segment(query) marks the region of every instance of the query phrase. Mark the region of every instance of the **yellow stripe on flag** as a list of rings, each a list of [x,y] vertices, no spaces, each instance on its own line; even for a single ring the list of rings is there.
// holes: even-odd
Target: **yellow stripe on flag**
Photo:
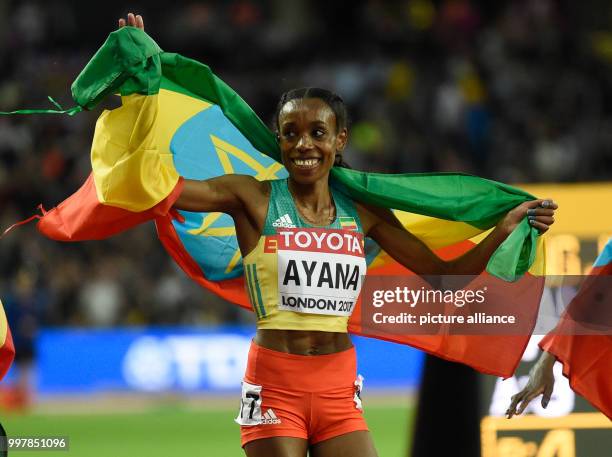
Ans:
[[[190,97],[161,89],[159,95],[145,95],[135,94],[122,97],[122,106],[111,111],[104,111],[97,121],[91,152],[92,165],[98,200],[102,203],[135,212],[140,212],[149,209],[167,197],[178,181],[179,176],[173,164],[170,143],[175,132],[183,123],[196,114],[210,107],[210,104]],[[164,109],[158,109],[161,103]]]
[[[546,241],[544,237],[540,236],[538,238],[536,250],[536,256],[534,262],[527,272],[535,276],[544,276],[546,272],[546,251],[545,247]]]
[[[395,214],[405,228],[422,241],[432,249],[437,249],[457,243],[473,237],[481,233],[482,230],[463,222],[452,221],[400,211],[395,211]]]
[[[464,241],[482,233],[482,230],[463,222],[451,221],[402,211],[394,210],[395,215],[406,229],[426,244],[429,248],[433,250],[448,246]],[[382,266],[393,260],[383,250],[371,263],[368,267],[373,268]]]
[[[7,335],[8,333],[8,324],[1,300],[0,301],[0,348],[5,345]]]
[[[404,227],[432,249],[437,249],[452,245],[468,239],[475,244],[480,243],[493,229],[483,231],[466,223],[447,220],[400,211],[394,211],[396,215]],[[545,245],[543,237],[539,237],[538,240],[536,257],[533,264],[528,271],[531,275],[542,276],[545,274]],[[382,266],[392,261],[391,257],[383,251],[373,260],[369,267],[374,268]]]

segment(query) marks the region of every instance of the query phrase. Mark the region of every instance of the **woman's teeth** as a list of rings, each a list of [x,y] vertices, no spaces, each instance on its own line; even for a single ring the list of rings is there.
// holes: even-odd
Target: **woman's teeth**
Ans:
[[[320,159],[316,158],[312,158],[314,159],[294,159],[294,162],[298,167],[309,168],[315,167],[320,161]]]

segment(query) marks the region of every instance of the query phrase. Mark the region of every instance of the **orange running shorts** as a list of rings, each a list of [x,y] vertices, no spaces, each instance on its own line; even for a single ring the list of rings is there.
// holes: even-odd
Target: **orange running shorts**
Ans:
[[[235,421],[241,425],[241,438],[242,446],[254,440],[273,437],[293,437],[307,439],[310,445],[350,432],[368,429],[362,414],[360,393],[363,378],[356,376],[356,357],[354,348],[334,354],[311,356],[297,355],[280,352],[261,347],[253,342],[250,348],[246,372],[242,385],[241,408]]]

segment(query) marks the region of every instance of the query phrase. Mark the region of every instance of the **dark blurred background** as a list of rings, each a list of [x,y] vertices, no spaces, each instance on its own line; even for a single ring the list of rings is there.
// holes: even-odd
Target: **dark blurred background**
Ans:
[[[354,168],[385,172],[463,171],[510,183],[594,181],[612,179],[612,3],[604,1],[562,2],[547,0],[500,2],[454,0],[438,1],[316,1],[296,0],[140,3],[0,0],[0,110],[50,106],[45,97],[49,94],[66,107],[72,106],[68,87],[116,24],[129,10],[144,15],[146,30],[164,49],[201,60],[240,93],[264,120],[270,120],[280,94],[290,88],[307,85],[332,88],[348,102],[352,122],[347,160]],[[16,339],[32,336],[39,325],[112,326],[126,324],[189,324],[250,321],[251,317],[199,288],[178,271],[159,244],[150,225],[106,241],[63,245],[41,238],[30,225],[8,235],[0,244],[0,290]],[[75,191],[90,172],[89,148],[98,111],[74,116],[0,116],[0,226],[4,228],[35,213],[39,202],[49,209]]]

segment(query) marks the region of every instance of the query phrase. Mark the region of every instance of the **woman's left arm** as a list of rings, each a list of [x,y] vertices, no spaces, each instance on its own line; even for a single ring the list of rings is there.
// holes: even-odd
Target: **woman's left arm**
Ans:
[[[499,222],[495,228],[485,239],[472,249],[460,257],[447,261],[441,259],[419,239],[404,228],[390,210],[364,205],[358,205],[359,213],[366,235],[372,238],[392,257],[402,265],[419,275],[476,275],[481,273],[486,267],[488,260],[497,248],[525,217],[529,218],[530,224],[536,228],[542,233],[546,232],[554,222],[554,213],[558,206],[550,199],[529,201],[515,207]]]

